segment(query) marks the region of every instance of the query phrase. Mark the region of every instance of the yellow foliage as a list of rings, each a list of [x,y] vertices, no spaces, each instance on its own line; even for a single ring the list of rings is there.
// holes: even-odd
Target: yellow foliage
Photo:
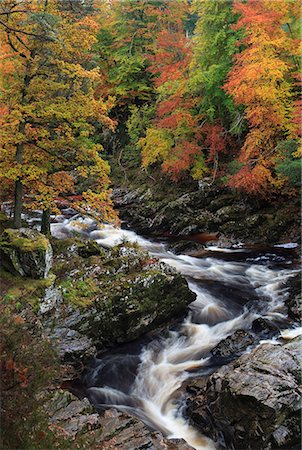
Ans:
[[[173,139],[166,130],[152,128],[148,128],[146,132],[146,138],[141,138],[138,142],[138,146],[142,152],[142,163],[143,167],[147,167],[152,164],[156,162],[160,162],[166,160],[173,145]]]

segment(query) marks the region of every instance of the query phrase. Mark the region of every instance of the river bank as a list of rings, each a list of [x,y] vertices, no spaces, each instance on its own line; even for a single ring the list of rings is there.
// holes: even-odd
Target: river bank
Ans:
[[[52,238],[54,254],[53,270],[57,280],[43,287],[41,297],[36,299],[34,305],[39,305],[39,309],[26,307],[21,316],[26,319],[30,316],[37,320],[56,347],[64,374],[58,378],[67,381],[81,374],[82,370],[90,364],[98,349],[100,361],[107,357],[107,367],[114,367],[112,357],[115,358],[117,372],[108,372],[107,380],[113,380],[117,373],[126,380],[124,369],[129,369],[129,357],[120,359],[119,347],[104,354],[100,350],[141,336],[152,328],[157,332],[174,323],[174,329],[171,336],[165,331],[152,335],[140,345],[163,345],[170,353],[172,366],[182,364],[181,373],[191,374],[192,366],[201,367],[203,359],[211,349],[213,361],[193,377],[204,384],[209,374],[225,363],[224,370],[231,375],[235,371],[229,361],[241,355],[248,347],[257,345],[260,339],[278,337],[280,328],[292,327],[297,319],[297,289],[288,295],[291,319],[287,318],[286,298],[282,278],[277,279],[295,260],[294,249],[271,248],[270,257],[265,252],[254,254],[246,249],[234,249],[229,253],[210,246],[201,257],[186,261],[187,255],[173,256],[168,243],[151,242],[127,230],[116,231],[112,228],[99,229],[91,220],[75,219],[60,219],[53,224],[53,231],[60,239]],[[51,413],[51,423],[66,430],[69,439],[85,448],[128,448],[144,448],[145,444],[156,448],[187,449],[188,445],[181,441],[171,441],[150,432],[138,421],[115,412],[101,413],[100,420],[97,412],[72,398],[65,402],[63,393],[56,399],[59,412]],[[253,291],[246,293],[236,283],[245,284],[244,277],[250,266],[258,269],[256,283],[272,292],[277,288],[275,317],[257,318],[268,314],[267,302]],[[218,438],[219,426],[212,429],[205,425],[203,409],[199,403],[213,390],[213,378],[206,389],[195,390],[195,406],[188,410],[188,415],[200,429],[201,435],[205,432],[223,448],[223,440]],[[273,429],[263,429],[263,448],[270,448],[272,435],[287,419],[297,421],[297,413],[293,405],[286,410],[277,411]],[[103,374],[97,386],[97,397],[91,395],[93,391],[81,388],[78,394],[87,396],[95,405],[112,403],[109,396],[104,400],[104,390],[100,389],[106,382]],[[180,331],[178,323],[191,301],[195,318],[185,333],[173,334]],[[257,306],[256,313],[247,322],[235,318],[242,314],[245,304]],[[173,265],[191,280],[189,286],[198,297],[197,302],[173,269],[167,269]],[[124,312],[120,311],[118,317],[111,316],[107,305],[119,303],[126,300]],[[172,375],[172,391],[178,396],[184,378]],[[191,282],[197,277],[201,277],[203,287],[212,288],[205,294]],[[141,316],[133,305],[134,300],[139,305],[147,304],[148,319],[145,310]],[[204,442],[201,447],[193,431],[191,438],[195,448],[205,448],[212,444]],[[133,282],[147,278],[147,286],[143,283],[135,295]],[[228,312],[220,302],[216,285],[224,292],[222,297],[227,303]],[[191,357],[183,359],[182,354],[188,352],[187,344],[196,347]],[[292,384],[288,389],[289,405],[297,400],[290,397],[297,388]],[[141,351],[139,347],[134,362],[134,377],[138,368]],[[159,286],[148,302],[148,285]],[[148,424],[153,428],[161,429],[166,420],[163,415],[161,424]],[[161,380],[155,377],[155,392],[161,389]],[[186,342],[192,330],[197,342]],[[297,428],[290,427],[287,433],[291,439]],[[154,317],[160,318],[161,307],[157,300],[161,301],[164,308],[162,318],[158,321]],[[223,340],[229,335],[233,345],[226,344]],[[158,362],[151,360],[154,370],[159,370]],[[171,303],[163,290],[166,282]],[[257,383],[256,371],[249,382]],[[175,305],[180,305],[180,315],[176,314]],[[231,324],[233,316],[238,323],[234,328]],[[124,321],[132,317],[137,325]],[[133,408],[134,404],[126,404],[126,411]],[[164,354],[161,347],[156,347],[159,355]],[[181,429],[186,424],[179,421],[177,427]],[[140,249],[133,241],[138,241],[144,250]],[[183,303],[179,294],[183,288]],[[125,408],[124,402],[120,404],[117,408]],[[133,362],[133,343],[130,353]],[[209,304],[205,301],[206,297],[212,299]],[[123,334],[124,323],[128,332]],[[249,331],[240,332],[242,326]],[[93,373],[99,365],[94,363]],[[104,435],[107,428],[112,431]],[[131,285],[125,287],[131,278]],[[284,345],[281,340],[277,347]],[[227,352],[220,347],[231,349]],[[250,407],[246,405],[246,415]],[[162,388],[167,391],[164,383]]]
[[[149,179],[143,178],[141,180],[129,182],[131,187],[122,185],[113,189],[113,199],[121,218],[133,229],[141,234],[151,236],[167,236],[176,238],[175,245],[171,247],[173,251],[179,252],[202,248],[199,244],[203,244],[212,240],[220,246],[229,246],[243,242],[247,244],[272,244],[292,242],[301,244],[300,225],[300,200],[298,196],[292,198],[276,199],[253,199],[226,188],[206,186],[200,189],[196,184],[180,186],[161,179],[153,181]]]

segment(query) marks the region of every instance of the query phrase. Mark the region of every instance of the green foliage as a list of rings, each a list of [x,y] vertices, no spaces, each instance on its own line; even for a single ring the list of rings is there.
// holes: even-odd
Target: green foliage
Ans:
[[[294,140],[289,140],[287,141],[281,141],[277,146],[276,150],[282,154],[283,156],[282,160],[276,164],[276,172],[280,178],[286,178],[290,186],[297,187],[301,186],[301,160],[297,154],[298,146],[298,142]]]
[[[138,0],[134,2],[126,2],[120,1],[115,3],[114,8],[108,8],[108,4],[103,6],[103,14],[100,18],[101,24],[101,28],[98,34],[98,39],[95,48],[99,56],[98,63],[105,80],[105,87],[108,95],[114,95],[119,106],[130,104],[136,101],[146,101],[150,100],[153,90],[150,75],[147,71],[146,48],[150,42],[150,38],[147,32],[147,27],[150,20],[145,0]]]
[[[206,165],[205,159],[203,155],[198,155],[195,160],[194,166],[193,167],[191,171],[191,175],[194,180],[202,180],[204,177],[209,171],[209,170]]]
[[[145,104],[140,107],[133,105],[129,107],[130,115],[126,123],[128,134],[132,143],[136,144],[140,138],[145,135],[145,131],[148,126],[155,115],[155,104]]]
[[[236,22],[237,17],[232,10],[232,2],[228,0],[212,1],[214,0],[195,0],[192,5],[192,9],[198,17],[193,37],[193,59],[191,65],[190,86],[195,96],[200,96],[200,100],[198,104],[198,110],[201,115],[211,122],[217,119],[223,119],[223,125],[234,134],[241,134],[243,127],[243,123],[241,117],[242,108],[235,107],[233,100],[222,88],[228,73],[232,66],[233,57],[237,50],[237,43],[241,33],[232,29],[232,25]]]
[[[146,133],[146,137],[139,140],[137,145],[142,151],[142,162],[144,167],[146,167],[157,162],[161,162],[167,158],[172,147],[174,143],[173,139],[170,133],[166,130],[162,129],[148,128]]]

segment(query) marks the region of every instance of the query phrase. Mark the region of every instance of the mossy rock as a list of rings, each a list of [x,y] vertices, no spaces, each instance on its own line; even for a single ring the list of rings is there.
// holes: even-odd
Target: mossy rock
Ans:
[[[80,291],[83,286],[76,283],[65,292],[65,296],[74,297],[74,304],[82,307],[78,322],[75,327],[78,331],[92,339],[98,346],[106,346],[133,340],[147,332],[175,320],[185,313],[187,305],[196,299],[196,295],[189,290],[186,282],[182,276],[176,273],[172,273],[152,269],[133,274],[117,274],[113,276],[103,275],[99,280],[99,285],[90,283],[86,281],[93,290],[91,297],[82,298],[82,304],[80,305],[76,290]],[[85,299],[86,303],[84,308]]]
[[[2,234],[0,244],[0,256],[2,266],[11,273],[20,275],[24,277],[28,277],[38,279],[47,278],[49,272],[52,264],[52,248],[48,239],[42,234],[34,230],[24,228],[19,229],[6,229]]]

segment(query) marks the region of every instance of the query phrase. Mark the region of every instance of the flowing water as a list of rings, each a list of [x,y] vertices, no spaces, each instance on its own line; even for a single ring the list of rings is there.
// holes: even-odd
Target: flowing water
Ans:
[[[215,443],[200,434],[188,424],[183,416],[184,398],[179,388],[189,377],[206,375],[213,371],[216,363],[209,351],[223,339],[238,329],[249,329],[253,321],[260,316],[272,321],[282,328],[286,328],[286,315],[284,304],[286,293],[282,287],[284,282],[298,271],[292,265],[291,260],[294,244],[263,249],[243,248],[224,249],[217,247],[208,247],[201,258],[184,255],[176,255],[167,250],[167,244],[163,242],[155,242],[140,236],[131,230],[115,229],[107,224],[100,230],[91,219],[73,218],[68,219],[61,217],[61,223],[52,224],[52,234],[58,237],[64,237],[76,231],[96,240],[100,245],[109,248],[125,240],[138,243],[141,247],[155,257],[175,268],[186,277],[190,289],[196,293],[196,299],[189,307],[187,316],[178,328],[151,338],[121,346],[119,349],[102,354],[82,378],[84,393],[96,407],[115,407],[139,417],[152,429],[160,430],[168,438],[182,438],[195,449],[215,449]]]

